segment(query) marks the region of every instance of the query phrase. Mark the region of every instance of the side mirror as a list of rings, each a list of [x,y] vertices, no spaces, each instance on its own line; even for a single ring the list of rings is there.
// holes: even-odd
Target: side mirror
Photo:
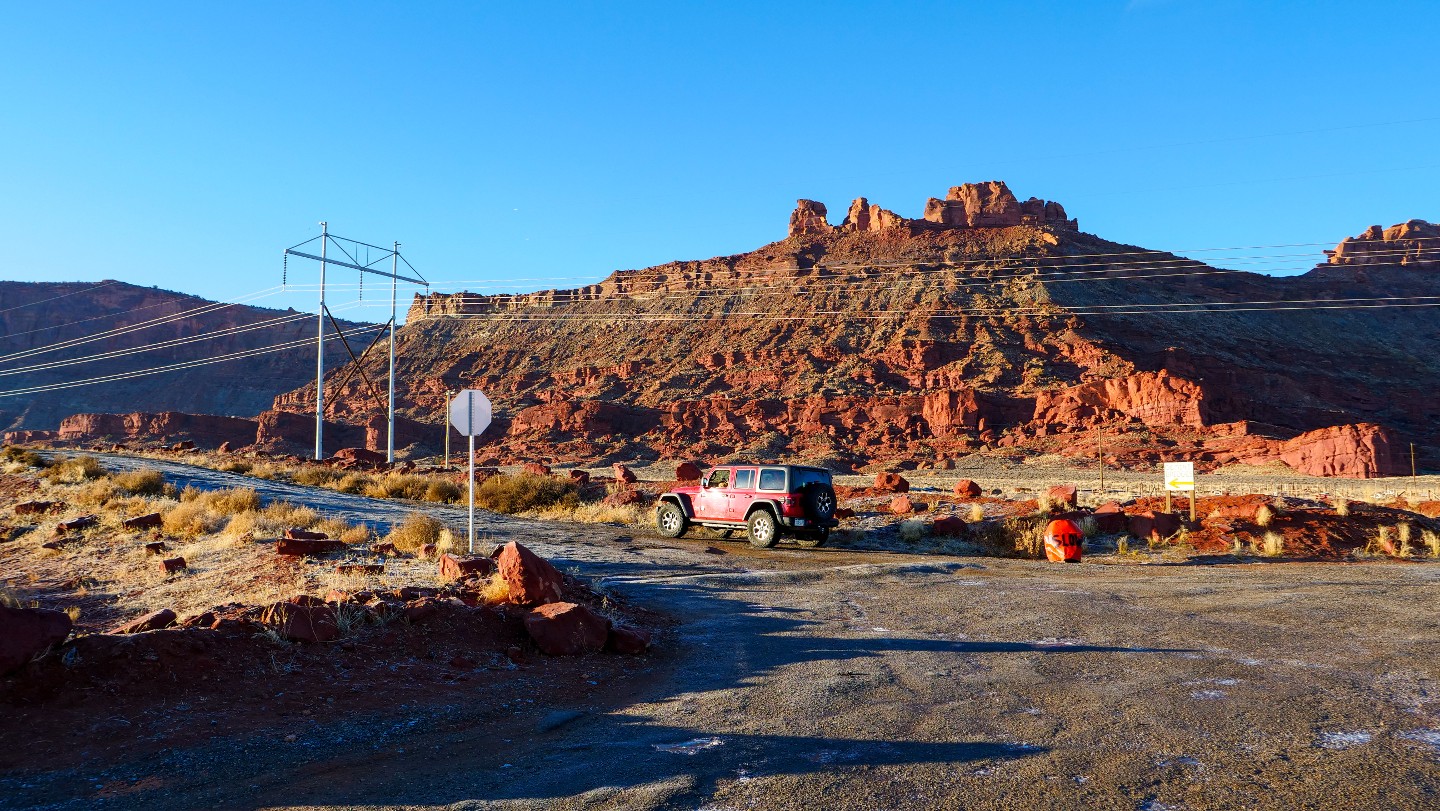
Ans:
[[[708,480],[708,476],[704,476],[699,480],[699,484],[702,489],[705,489],[709,487]]]

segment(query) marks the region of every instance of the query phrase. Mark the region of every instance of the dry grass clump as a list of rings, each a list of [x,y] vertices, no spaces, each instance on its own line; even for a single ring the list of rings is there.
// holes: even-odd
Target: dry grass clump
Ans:
[[[480,597],[486,605],[496,605],[508,602],[510,593],[508,581],[496,571],[486,580],[480,592]]]
[[[119,489],[113,480],[106,477],[85,482],[75,487],[70,493],[69,501],[76,505],[86,507],[104,507],[119,495]]]
[[[261,515],[282,524],[285,528],[292,527],[310,528],[320,520],[317,512],[309,507],[299,506],[286,501],[273,502],[261,511]]]
[[[261,509],[261,502],[256,490],[248,487],[227,488],[212,490],[199,490],[192,487],[188,487],[179,494],[182,503],[196,502],[216,513],[223,515],[232,515],[245,512],[254,512]]]
[[[303,467],[293,472],[290,477],[293,482],[300,485],[326,487],[343,478],[342,474],[327,467],[315,465]]]
[[[118,473],[111,477],[116,486],[130,495],[147,496],[158,496],[163,494],[165,484],[163,475],[157,470],[150,468],[143,468],[139,470]]]
[[[422,499],[426,501],[444,503],[454,503],[460,500],[465,491],[457,483],[442,479],[434,479],[429,481]]]
[[[1085,516],[1076,523],[1078,527],[1085,538],[1091,538],[1099,534],[1100,528],[1098,521],[1092,516]]]
[[[77,457],[59,457],[40,474],[43,479],[54,484],[74,484],[106,476],[106,471],[93,456],[79,456]]]
[[[968,518],[968,523],[978,523],[985,520],[985,515],[984,506],[978,503],[970,504]]]
[[[1279,533],[1273,532],[1266,532],[1262,540],[1261,555],[1268,557],[1278,557],[1282,555],[1284,550],[1284,539]]]
[[[922,539],[926,533],[927,526],[924,521],[912,519],[902,521],[899,525],[899,534],[901,539],[909,543],[915,543]]]
[[[1398,557],[1405,558],[1413,557],[1412,537],[1413,535],[1413,526],[1408,522],[1399,522],[1396,527],[1397,537],[1399,542],[1396,553]]]
[[[401,498],[415,500],[425,500],[432,481],[429,477],[408,474],[389,473],[374,480],[364,489],[364,495],[373,498]]]
[[[1428,530],[1422,531],[1422,542],[1428,550],[1431,558],[1440,558],[1440,533]]]
[[[418,512],[412,512],[400,523],[394,526],[388,534],[384,537],[384,541],[391,543],[400,551],[413,554],[426,544],[438,544],[445,529],[443,523],[432,516]]]
[[[1257,509],[1255,520],[1256,525],[1262,528],[1269,527],[1274,519],[1274,513],[1268,505],[1262,505]]]
[[[166,533],[193,538],[217,532],[226,522],[224,517],[209,509],[205,503],[197,500],[183,501],[162,515],[162,524]]]
[[[557,505],[536,511],[536,517],[546,520],[569,521],[584,523],[609,523],[630,526],[639,526],[644,522],[647,511],[638,505],[611,506],[601,502],[591,502],[575,506]]]
[[[248,474],[254,469],[254,465],[250,462],[245,460],[231,460],[219,463],[216,467],[219,471],[234,473],[243,475]]]
[[[0,449],[0,462],[3,462],[6,468],[5,472],[19,472],[25,469],[46,467],[47,463],[43,457],[32,451],[15,446],[8,445]]]
[[[577,507],[580,503],[576,486],[571,482],[549,476],[528,474],[510,475],[491,476],[476,487],[476,504],[484,509],[500,513],[513,514],[531,510],[538,510],[558,505],[562,506]]]
[[[1348,517],[1351,512],[1351,500],[1342,497],[1335,500],[1334,504],[1334,508],[1337,515],[1343,517]]]

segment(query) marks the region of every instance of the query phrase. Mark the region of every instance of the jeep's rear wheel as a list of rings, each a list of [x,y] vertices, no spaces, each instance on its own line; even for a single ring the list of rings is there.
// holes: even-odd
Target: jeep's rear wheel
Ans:
[[[837,507],[837,500],[835,492],[831,486],[821,483],[813,483],[805,486],[802,498],[808,517],[823,521],[831,519],[834,515]]]
[[[830,532],[830,528],[823,528],[806,533],[797,535],[795,539],[796,544],[803,548],[813,548],[823,545],[828,539]]]
[[[656,525],[658,533],[663,537],[676,538],[684,534],[687,528],[687,520],[682,510],[676,505],[669,502],[660,504],[656,514]]]
[[[754,511],[748,520],[749,543],[753,546],[759,548],[770,548],[776,544],[778,532],[775,518],[768,510],[761,509]]]

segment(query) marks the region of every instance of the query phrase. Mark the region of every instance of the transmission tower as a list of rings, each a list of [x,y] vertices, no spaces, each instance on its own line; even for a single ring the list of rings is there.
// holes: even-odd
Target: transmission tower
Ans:
[[[342,388],[357,372],[378,401],[378,394],[362,367],[362,361],[383,335],[389,335],[389,371],[388,400],[384,405],[387,415],[387,461],[394,463],[395,437],[395,337],[398,281],[403,281],[424,286],[428,293],[429,284],[399,252],[400,243],[394,242],[390,249],[333,235],[328,232],[328,223],[320,222],[321,234],[284,250],[283,281],[288,281],[288,258],[294,256],[319,262],[319,311],[317,315],[317,331],[315,460],[323,459],[324,389],[324,357],[325,323],[328,318],[353,361],[352,370],[340,384]],[[363,291],[363,274],[368,273],[391,279],[390,303],[391,315],[385,329],[358,357],[350,346],[340,325],[326,305],[326,271],[329,264],[360,271]],[[319,256],[298,250],[318,240]],[[348,261],[329,257],[327,250],[334,246]],[[402,261],[414,276],[401,275],[398,266]],[[391,266],[388,272],[382,268],[387,258]],[[381,252],[373,260],[371,250]]]

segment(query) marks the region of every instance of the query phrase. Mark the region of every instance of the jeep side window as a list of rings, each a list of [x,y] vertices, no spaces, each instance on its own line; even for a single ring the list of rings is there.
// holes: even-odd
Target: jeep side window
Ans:
[[[729,483],[729,470],[723,469],[717,469],[710,475],[708,486],[712,488],[726,488]]]
[[[747,490],[752,488],[754,484],[755,471],[750,469],[742,469],[735,472],[734,488],[738,489]]]
[[[769,468],[760,470],[759,483],[758,489],[768,491],[785,491],[785,473],[783,469]]]

